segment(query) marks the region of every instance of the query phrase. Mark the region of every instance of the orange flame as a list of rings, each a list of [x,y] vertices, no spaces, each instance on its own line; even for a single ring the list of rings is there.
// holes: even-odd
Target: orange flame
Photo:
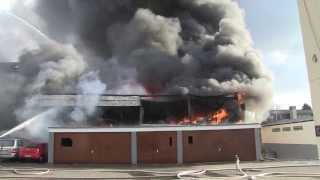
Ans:
[[[180,119],[177,124],[180,125],[197,125],[203,123],[220,124],[224,122],[229,116],[229,114],[226,109],[222,108],[209,115],[201,114],[202,113],[195,114],[190,118],[185,117],[185,118]]]
[[[230,115],[226,108],[223,107],[213,112],[203,111],[205,112],[197,112],[192,115],[192,117],[185,117],[180,119],[176,119],[176,121],[170,121],[170,124],[176,123],[179,125],[190,125],[207,124],[219,124],[223,123],[229,119]],[[239,106],[241,112],[242,114],[244,110],[245,109],[241,106],[246,104],[245,103],[247,96],[244,92],[239,92],[234,94],[234,97],[238,106]],[[244,122],[243,121],[242,116],[238,121],[238,123]]]
[[[220,124],[224,122],[229,116],[229,115],[226,109],[222,108],[221,108],[212,115],[212,123],[216,124]]]
[[[177,123],[180,125],[196,125],[202,122],[203,120],[204,122],[204,117],[199,116],[195,116],[190,119],[191,118],[184,118]]]

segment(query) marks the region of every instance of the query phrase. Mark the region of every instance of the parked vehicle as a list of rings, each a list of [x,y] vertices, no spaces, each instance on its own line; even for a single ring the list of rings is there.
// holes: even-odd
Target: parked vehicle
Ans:
[[[18,155],[19,147],[23,146],[23,140],[21,139],[0,139],[0,158],[3,159],[18,159]]]
[[[47,159],[47,144],[44,143],[40,144],[29,143],[28,145],[23,146],[19,148],[18,155],[19,160],[33,160],[41,162],[45,162]]]

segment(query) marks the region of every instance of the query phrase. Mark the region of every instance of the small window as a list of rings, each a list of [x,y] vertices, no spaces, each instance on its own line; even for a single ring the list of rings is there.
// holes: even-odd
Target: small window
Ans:
[[[286,131],[291,131],[291,127],[285,127],[281,130]]]
[[[193,144],[193,136],[188,136],[188,144]]]
[[[61,138],[61,146],[68,147],[72,147],[73,143],[71,138]]]
[[[0,140],[0,147],[10,147],[14,146],[15,142],[14,140]]]
[[[274,128],[273,127],[272,132],[280,132],[280,128]]]
[[[303,130],[303,126],[295,126],[294,125],[293,130],[298,131],[299,131]]]
[[[169,146],[172,146],[173,144],[173,140],[171,136],[169,139]]]

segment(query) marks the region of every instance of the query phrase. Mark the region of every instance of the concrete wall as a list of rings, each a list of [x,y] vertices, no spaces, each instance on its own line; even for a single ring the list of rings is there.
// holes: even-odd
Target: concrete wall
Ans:
[[[306,121],[308,122],[295,123],[278,125],[268,126],[262,127],[261,132],[262,139],[263,149],[269,151],[276,152],[278,159],[318,159],[318,152],[316,139],[315,135],[314,122],[312,121]],[[296,130],[294,129],[298,127],[302,127],[302,129]],[[290,131],[287,129],[290,128]]]
[[[306,61],[307,65],[311,92],[312,102],[314,114],[315,125],[320,127],[320,67],[320,23],[319,19],[320,15],[320,0],[298,0],[300,16],[301,25],[303,33],[304,44],[306,57]],[[319,152],[320,152],[320,137],[317,137],[316,141],[317,141]],[[320,153],[319,155],[320,158]]]

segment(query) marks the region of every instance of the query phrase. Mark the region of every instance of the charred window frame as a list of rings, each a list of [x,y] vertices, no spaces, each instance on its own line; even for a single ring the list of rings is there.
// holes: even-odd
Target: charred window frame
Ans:
[[[188,144],[192,145],[194,143],[193,136],[188,136]]]
[[[62,147],[72,147],[73,146],[73,142],[71,138],[61,138],[61,139],[60,143]]]

